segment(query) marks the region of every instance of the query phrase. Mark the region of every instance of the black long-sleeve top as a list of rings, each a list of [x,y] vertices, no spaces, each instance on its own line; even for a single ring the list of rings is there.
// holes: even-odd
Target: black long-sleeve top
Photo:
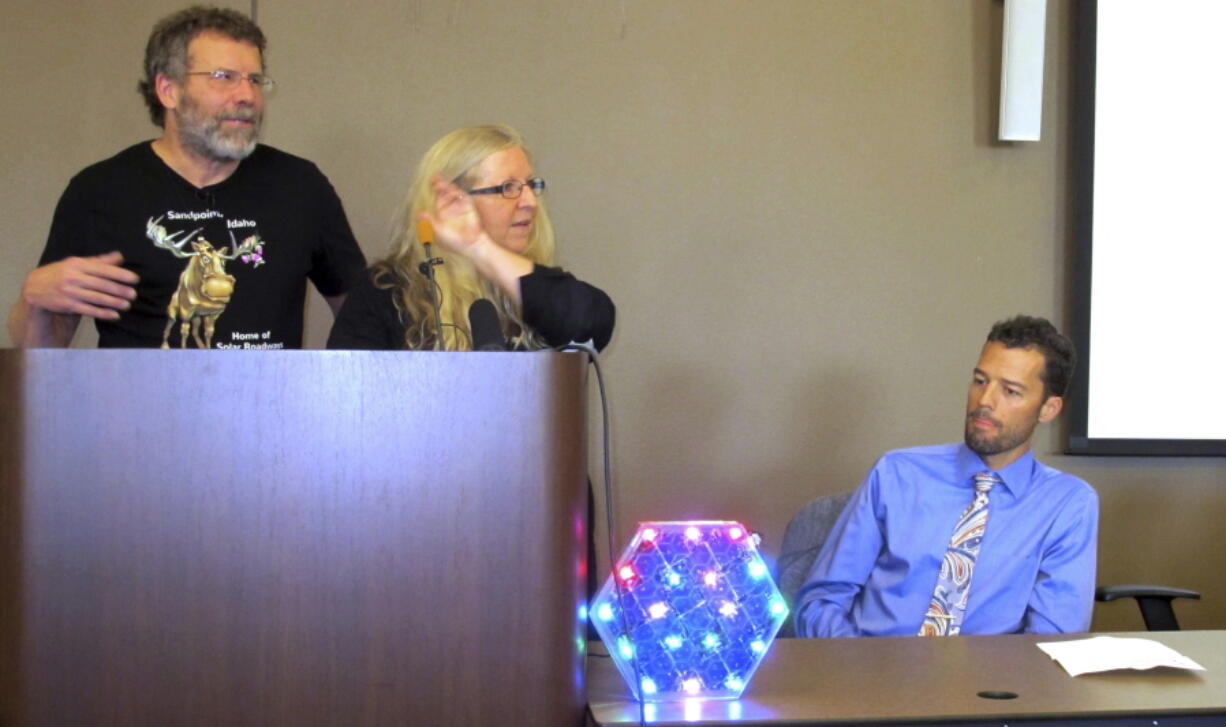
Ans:
[[[598,351],[603,349],[611,338],[615,321],[615,307],[608,295],[599,289],[558,268],[536,265],[532,272],[520,278],[522,304],[524,321],[551,346],[591,340]],[[367,350],[402,350],[406,348],[405,337],[406,327],[414,322],[402,320],[394,303],[395,290],[376,288],[369,272],[353,285],[336,319],[327,342],[328,349]]]

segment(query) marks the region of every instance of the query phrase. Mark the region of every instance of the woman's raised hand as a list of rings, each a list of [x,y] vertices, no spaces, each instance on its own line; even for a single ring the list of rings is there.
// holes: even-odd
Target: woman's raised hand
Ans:
[[[474,204],[472,198],[457,186],[436,175],[431,181],[431,186],[435,196],[435,203],[432,212],[419,213],[419,218],[429,221],[434,228],[436,241],[448,250],[458,254],[467,256],[472,252],[471,248],[484,238],[488,239]]]

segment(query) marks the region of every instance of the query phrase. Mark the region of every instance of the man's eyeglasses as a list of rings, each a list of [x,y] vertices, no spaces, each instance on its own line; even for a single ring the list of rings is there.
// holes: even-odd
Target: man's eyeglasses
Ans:
[[[505,198],[512,199],[520,197],[525,186],[530,187],[537,196],[541,195],[545,191],[546,183],[542,178],[535,177],[523,182],[516,180],[508,180],[500,185],[467,190],[468,194],[475,195],[501,194]]]
[[[206,76],[213,85],[229,89],[235,88],[241,81],[246,81],[266,92],[272,91],[276,85],[274,80],[261,73],[254,73],[244,74],[240,72],[227,69],[218,69],[210,71],[192,71],[184,74],[190,76],[197,75]]]

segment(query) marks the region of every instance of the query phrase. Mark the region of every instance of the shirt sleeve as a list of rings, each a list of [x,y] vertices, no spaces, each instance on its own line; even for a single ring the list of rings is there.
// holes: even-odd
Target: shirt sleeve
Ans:
[[[317,223],[319,228],[319,238],[312,257],[312,268],[308,277],[323,296],[328,297],[346,293],[364,273],[366,265],[364,256],[353,234],[344,211],[341,201],[329,181],[317,169],[322,187],[318,197]]]
[[[1098,500],[1096,493],[1087,485],[1082,484],[1076,496],[1060,510],[1053,527],[1053,537],[1042,553],[1035,585],[1028,603],[1023,623],[1023,631],[1029,633],[1076,633],[1089,631],[1094,601],[1096,571]]]
[[[368,271],[360,274],[347,296],[336,318],[327,341],[327,349],[360,350],[402,350],[406,348],[405,339],[406,326],[401,320],[393,299],[395,290],[376,288]]]
[[[531,273],[520,278],[524,321],[553,347],[573,342],[593,341],[597,350],[603,349],[611,338],[615,321],[615,308],[609,296],[599,289],[558,268],[536,265]]]
[[[851,615],[853,605],[868,579],[884,544],[882,529],[876,511],[880,468],[875,466],[842,513],[814,563],[806,582],[797,594],[796,632],[801,637],[834,637],[859,636],[860,632]]]

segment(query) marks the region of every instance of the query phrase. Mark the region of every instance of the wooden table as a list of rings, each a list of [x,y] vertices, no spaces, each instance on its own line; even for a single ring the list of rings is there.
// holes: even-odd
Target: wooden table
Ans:
[[[1072,677],[1034,645],[1038,642],[1079,638],[1085,635],[1050,636],[1020,635],[936,638],[782,639],[775,643],[741,700],[646,705],[646,719],[653,725],[727,724],[814,725],[847,724],[955,724],[996,725],[1077,720],[1078,727],[1093,725],[1164,727],[1195,724],[1226,724],[1226,631],[1109,634],[1121,637],[1151,638],[1166,644],[1206,667],[1204,672],[1177,670],[1121,671]],[[591,723],[601,726],[639,724],[639,710],[613,664],[600,644],[594,644],[588,659],[588,694]],[[985,692],[1008,692],[1018,695],[1011,699],[984,698]]]

